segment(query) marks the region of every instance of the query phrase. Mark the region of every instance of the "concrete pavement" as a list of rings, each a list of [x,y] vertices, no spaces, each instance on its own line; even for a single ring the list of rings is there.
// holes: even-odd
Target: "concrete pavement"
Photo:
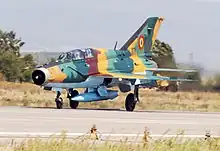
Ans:
[[[193,137],[200,137],[205,135],[206,130],[210,130],[212,135],[220,136],[220,113],[206,113],[161,111],[130,112],[122,111],[118,111],[110,110],[112,111],[80,109],[75,110],[71,109],[56,109],[17,107],[0,107],[0,138],[4,137],[9,138],[14,136],[21,137],[25,137],[25,135],[29,133],[29,134],[34,136],[39,135],[49,136],[49,134],[62,132],[60,131],[64,130],[69,132],[70,136],[75,136],[82,134],[87,133],[94,123],[96,125],[99,132],[107,136],[109,134],[114,134],[116,137],[123,134],[125,136],[133,136],[133,137],[137,134],[143,134],[145,127],[147,126],[152,136],[160,136],[168,130],[167,134],[171,135],[175,135],[179,129],[184,130],[186,135]]]

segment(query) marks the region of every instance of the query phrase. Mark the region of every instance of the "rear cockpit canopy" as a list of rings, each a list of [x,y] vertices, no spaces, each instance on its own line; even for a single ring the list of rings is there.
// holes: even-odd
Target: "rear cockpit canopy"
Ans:
[[[73,60],[80,60],[94,57],[94,50],[90,48],[86,48],[84,49],[76,49],[66,52],[62,53],[57,59],[57,61]]]

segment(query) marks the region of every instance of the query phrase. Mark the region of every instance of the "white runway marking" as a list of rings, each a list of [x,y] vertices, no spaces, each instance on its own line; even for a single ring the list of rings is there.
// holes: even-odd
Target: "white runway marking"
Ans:
[[[35,137],[43,137],[58,136],[58,137],[62,135],[62,133],[43,132],[0,132],[0,138],[3,137],[14,137],[19,138],[24,137],[22,138]],[[98,135],[110,137],[142,137],[145,135],[143,134],[110,134],[104,133],[106,134],[98,134]],[[64,134],[68,137],[79,136],[83,136],[87,135],[89,136],[91,134],[81,133],[66,133]],[[179,137],[190,138],[203,138],[206,136],[204,135],[181,135],[180,133]],[[163,134],[165,135],[157,134],[152,134],[151,137],[159,137],[170,138],[178,136],[176,135],[169,135]],[[220,138],[220,134],[219,136],[215,135],[211,135],[212,138]]]

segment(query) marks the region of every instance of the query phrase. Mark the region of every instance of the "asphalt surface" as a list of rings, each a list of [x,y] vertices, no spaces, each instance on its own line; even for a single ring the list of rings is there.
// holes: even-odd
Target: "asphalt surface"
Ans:
[[[81,133],[87,133],[94,123],[101,134],[113,134],[118,135],[124,134],[130,136],[138,134],[143,134],[146,126],[152,135],[156,135],[160,136],[167,132],[166,134],[173,135],[177,134],[178,130],[184,130],[186,135],[193,135],[195,136],[200,135],[204,136],[208,129],[212,135],[220,136],[220,113],[201,113],[197,112],[153,111],[131,112],[112,110],[103,110],[81,109],[75,110],[71,109],[33,108],[21,107],[0,107],[0,138],[6,137],[9,138],[16,135],[23,136],[27,133],[46,135],[49,135],[49,133],[58,133],[64,130],[70,133],[75,136]]]

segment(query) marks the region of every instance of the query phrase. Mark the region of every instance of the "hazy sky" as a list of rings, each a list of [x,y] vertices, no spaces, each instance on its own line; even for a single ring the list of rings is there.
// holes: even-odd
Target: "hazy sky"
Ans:
[[[116,40],[119,41],[118,49],[128,39],[145,20],[148,16],[164,16],[165,20],[161,27],[157,38],[168,43],[173,47],[177,61],[190,61],[189,57],[189,53],[193,53],[193,61],[201,64],[209,70],[220,70],[220,50],[219,46],[220,26],[220,0],[132,0],[79,0],[31,0],[1,0],[0,9],[0,13],[1,21],[0,28],[4,30],[15,30],[19,36],[27,43],[23,46],[22,51],[67,51],[74,48],[91,47],[100,47],[113,48]]]

